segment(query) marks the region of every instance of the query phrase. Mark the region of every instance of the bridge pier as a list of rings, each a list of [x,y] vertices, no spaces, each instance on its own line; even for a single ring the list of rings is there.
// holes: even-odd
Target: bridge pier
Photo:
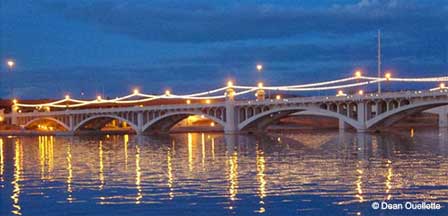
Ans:
[[[233,88],[228,88],[226,94],[227,92],[225,103],[225,110],[226,114],[225,121],[224,132],[227,134],[234,134],[238,133],[238,124],[237,116],[236,112],[234,96],[235,92]]]
[[[438,116],[439,128],[448,128],[448,109],[447,107],[443,107],[445,108],[440,112],[439,112]]]
[[[224,132],[227,134],[234,134],[238,133],[238,127],[236,122],[237,122],[235,111],[235,102],[232,100],[226,100],[226,105],[225,103],[226,109],[226,123],[224,128]]]
[[[357,105],[357,119],[359,123],[359,126],[356,127],[356,129],[358,133],[362,133],[367,132],[367,128],[366,124],[367,120],[367,103],[365,102],[358,102]]]
[[[343,120],[339,118],[338,122],[339,120],[339,129],[340,131],[344,131],[347,130],[348,126],[348,124]]]
[[[142,135],[143,133],[144,122],[143,121],[143,114],[142,112],[138,112],[137,115],[137,129],[136,134],[138,135]]]
[[[18,125],[18,120],[17,116],[18,114],[17,112],[18,108],[16,104],[14,104],[13,106],[12,104],[11,111],[11,125]]]

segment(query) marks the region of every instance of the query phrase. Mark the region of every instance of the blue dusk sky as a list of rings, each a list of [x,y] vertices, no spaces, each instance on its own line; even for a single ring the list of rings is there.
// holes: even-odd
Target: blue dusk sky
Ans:
[[[215,0],[158,0],[152,1],[130,0],[0,0],[0,58],[2,62],[0,69],[0,98],[9,98],[12,94],[19,98],[59,98],[68,93],[78,98],[83,91],[86,97],[93,97],[97,94],[113,97],[128,94],[135,86],[148,93],[162,93],[165,88],[170,88],[176,93],[184,93],[210,89],[224,85],[227,79],[234,78],[238,84],[254,84],[262,78],[267,85],[284,85],[326,80],[350,76],[356,68],[360,68],[369,75],[376,76],[376,31],[381,28],[383,35],[383,69],[391,71],[398,76],[439,76],[448,74],[448,0],[417,1],[413,0],[338,0],[317,1],[307,0],[255,0],[241,1]],[[4,62],[10,58],[14,59],[17,64],[13,71],[8,71]],[[258,76],[255,69],[256,63],[262,63],[266,69]]]

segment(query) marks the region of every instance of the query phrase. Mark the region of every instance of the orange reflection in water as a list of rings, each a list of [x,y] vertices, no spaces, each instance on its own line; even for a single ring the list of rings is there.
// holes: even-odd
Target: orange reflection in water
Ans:
[[[66,181],[67,187],[67,201],[70,203],[74,200],[72,195],[73,191],[72,186],[73,173],[72,168],[72,163],[71,144],[68,144],[67,147],[67,152],[66,156],[67,164],[67,177]]]
[[[229,196],[230,200],[234,201],[235,200],[238,193],[238,154],[236,151],[229,157],[228,158],[228,165],[229,169],[228,173],[229,187]]]
[[[0,138],[0,181],[3,182],[4,180],[4,155],[3,144],[3,140],[4,139]],[[3,183],[2,186],[3,188]]]
[[[140,204],[143,197],[142,191],[141,180],[141,176],[140,157],[140,148],[137,143],[137,145],[135,145],[136,150],[135,159],[135,171],[136,175],[135,179],[135,183],[137,191],[137,194],[135,199],[136,203],[135,201],[136,204]]]
[[[259,204],[260,202],[260,207],[258,211],[256,211],[263,214],[266,210],[264,206],[264,199],[266,196],[266,186],[267,182],[266,181],[265,166],[266,160],[265,162],[264,152],[260,149],[258,149],[258,144],[257,147],[256,154],[257,174],[257,181],[259,185],[258,190],[258,195],[260,199]]]
[[[13,201],[12,206],[13,208],[11,212],[15,215],[22,215],[21,211],[20,200],[21,189],[20,180],[21,182],[22,163],[23,151],[21,143],[17,140],[15,141],[14,150],[14,171],[12,184],[13,186],[13,193],[11,197],[12,201]]]

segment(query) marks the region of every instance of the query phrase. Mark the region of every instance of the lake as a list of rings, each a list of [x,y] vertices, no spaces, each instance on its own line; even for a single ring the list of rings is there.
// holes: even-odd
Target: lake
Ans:
[[[248,215],[260,214],[271,215],[448,215],[448,131],[435,129],[392,130],[386,134],[353,133],[334,131],[297,131],[270,133],[259,135],[226,135],[218,133],[182,133],[152,137],[127,135],[81,136],[53,136],[1,137],[0,142],[0,215]],[[371,207],[373,202],[401,203],[410,202],[414,203],[431,202],[441,205],[440,210],[375,210]]]

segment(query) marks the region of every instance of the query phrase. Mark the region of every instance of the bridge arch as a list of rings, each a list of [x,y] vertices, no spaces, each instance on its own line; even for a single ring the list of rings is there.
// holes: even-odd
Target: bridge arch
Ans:
[[[29,121],[24,125],[22,126],[25,128],[29,127],[31,125],[36,122],[44,120],[46,120],[54,122],[61,126],[68,131],[70,130],[70,127],[68,125],[61,121],[55,118],[51,117],[38,117],[40,118],[36,118]]]
[[[87,118],[78,123],[73,129],[73,131],[77,131],[80,127],[84,125],[88,122],[94,119],[101,118],[109,118],[119,120],[125,122],[136,132],[138,132],[138,128],[137,125],[136,125],[130,121],[122,117],[116,115],[102,114],[100,115],[94,115]]]
[[[224,127],[226,123],[222,120],[212,115],[208,114],[209,112],[205,113],[198,111],[180,111],[176,112],[170,112],[153,119],[145,124],[142,129],[143,132],[147,131],[151,128],[157,125],[159,125],[165,123],[162,127],[162,131],[171,129],[173,126],[182,120],[192,115],[199,115],[211,120],[220,125]]]
[[[407,104],[391,110],[382,113],[366,122],[366,128],[369,129],[373,128],[381,124],[387,125],[391,125],[396,122],[407,116],[433,108],[441,106],[448,105],[448,100],[434,100],[434,101],[415,103]]]
[[[352,119],[339,113],[321,109],[320,108],[300,107],[283,107],[281,108],[277,108],[273,109],[263,112],[257,114],[245,120],[238,125],[238,130],[244,130],[252,126],[256,123],[267,119],[266,121],[259,124],[261,127],[261,129],[280,119],[288,116],[294,113],[300,113],[304,112],[311,115],[329,117],[340,119],[354,128],[358,128],[358,122],[354,119]]]

